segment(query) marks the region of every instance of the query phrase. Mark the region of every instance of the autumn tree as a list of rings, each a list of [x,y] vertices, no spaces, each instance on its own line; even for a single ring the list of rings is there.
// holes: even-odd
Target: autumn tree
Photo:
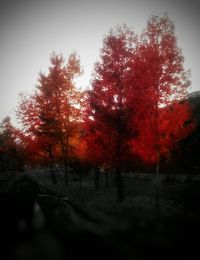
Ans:
[[[193,121],[190,107],[186,99],[181,101],[174,101],[168,106],[163,107],[159,109],[159,120],[158,124],[159,132],[159,160],[166,164],[171,158],[174,149],[177,149],[177,146],[181,140],[185,139],[193,130],[195,126]],[[140,156],[142,163],[151,168],[156,164],[157,160],[157,151],[156,140],[157,142],[156,134],[153,130],[155,129],[155,122],[153,121],[151,116],[147,113],[148,116],[143,115],[143,117],[139,120],[137,120],[137,126],[140,130],[137,137],[133,140],[134,146],[134,153]]]
[[[81,111],[81,107],[80,103],[82,98],[81,92],[76,89],[74,81],[75,77],[81,74],[80,61],[76,54],[71,54],[66,65],[62,55],[51,54],[51,65],[47,74],[41,73],[39,75],[37,89],[34,94],[28,97],[22,98],[19,107],[17,114],[20,121],[24,127],[24,131],[37,141],[37,145],[43,146],[43,150],[48,154],[51,167],[52,168],[54,158],[56,153],[61,155],[65,170],[65,184],[68,185],[68,174],[69,160],[74,148],[74,139],[77,133],[78,125],[80,121]]]
[[[156,172],[159,173],[160,163],[160,158],[166,156],[176,141],[181,139],[193,128],[189,126],[185,127],[185,123],[190,121],[190,109],[188,104],[180,105],[181,100],[186,99],[190,83],[189,78],[189,73],[185,70],[183,65],[184,59],[180,49],[177,45],[174,24],[166,14],[164,17],[152,16],[147,23],[147,27],[140,37],[136,37],[131,31],[126,28],[120,28],[116,31],[111,31],[109,35],[104,39],[104,44],[101,53],[101,60],[96,65],[91,89],[88,94],[88,112],[86,120],[89,134],[88,139],[89,147],[94,160],[96,160],[100,163],[109,163],[115,167],[118,189],[118,196],[120,199],[121,185],[121,167],[130,154],[130,146],[132,146],[132,161],[134,156],[140,156],[144,163],[149,162],[156,165]],[[171,106],[173,105],[173,109],[166,109]]]
[[[24,161],[24,150],[18,139],[18,130],[16,127],[15,128],[11,122],[11,118],[9,117],[5,117],[2,121],[0,125],[0,169],[6,171],[4,170],[15,171],[23,171]]]
[[[130,75],[130,60],[133,55],[134,49],[134,45],[136,41],[136,36],[125,26],[123,27],[119,27],[115,30],[111,30],[109,34],[104,39],[101,51],[100,61],[96,63],[91,88],[88,92],[86,114],[85,122],[86,122],[88,150],[89,156],[99,165],[105,163],[112,166],[115,170],[118,200],[123,200],[124,196],[123,186],[121,172],[125,163],[131,156],[129,142],[133,133],[130,124],[130,117],[132,116],[132,112],[130,104],[130,94],[131,90],[129,81]]]
[[[187,97],[187,91],[190,84],[188,71],[185,71],[183,64],[184,60],[181,50],[177,45],[177,42],[175,34],[175,28],[174,24],[166,14],[164,17],[152,16],[148,21],[146,29],[140,38],[140,42],[138,46],[138,54],[136,59],[135,74],[138,80],[138,88],[141,101],[141,107],[136,120],[135,121],[138,125],[139,138],[133,141],[133,149],[138,148],[141,156],[145,162],[148,153],[150,155],[149,160],[156,162],[156,172],[159,174],[161,150],[163,151],[165,144],[167,148],[167,138],[164,143],[162,136],[168,136],[188,120],[189,116],[189,106],[185,105],[186,112],[183,112],[183,106],[176,105],[177,110],[181,109],[182,114],[178,112],[179,116],[180,116],[178,124],[171,124],[171,127],[166,128],[165,126],[167,120],[163,118],[163,107],[169,106],[182,100]],[[174,122],[172,118],[175,114],[175,105],[174,109],[171,113],[171,123]],[[163,134],[163,130],[165,127],[165,134]],[[145,136],[146,142],[144,140],[142,136]]]
[[[174,24],[166,14],[164,17],[153,16],[148,20],[147,27],[140,38],[137,50],[137,55],[134,60],[133,68],[135,73],[133,77],[137,78],[138,96],[140,97],[141,105],[135,118],[134,121],[138,134],[137,138],[132,141],[133,149],[136,154],[139,152],[143,162],[150,162],[156,165],[156,208],[158,214],[159,206],[159,193],[158,189],[160,165],[161,156],[164,156],[164,151],[171,149],[173,143],[171,135],[180,140],[183,135],[181,131],[185,132],[184,127],[180,128],[180,125],[184,126],[185,122],[189,121],[190,115],[189,106],[185,105],[184,108],[176,104],[187,97],[188,89],[190,84],[189,73],[184,68],[184,58],[180,49],[177,44],[177,40],[175,34],[175,28]],[[174,104],[174,108],[178,110],[179,117],[177,122],[176,110],[172,110],[168,113],[168,111],[163,109]]]

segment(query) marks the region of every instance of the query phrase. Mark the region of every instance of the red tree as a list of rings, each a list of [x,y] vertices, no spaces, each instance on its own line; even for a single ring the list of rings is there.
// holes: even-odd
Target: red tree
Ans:
[[[24,149],[23,145],[18,141],[20,141],[18,133],[19,133],[18,129],[12,125],[10,117],[7,117],[3,119],[1,124],[0,125],[0,168],[5,171],[5,170],[18,171],[22,171],[24,170],[23,165],[24,167],[25,156]]]
[[[50,165],[52,167],[56,153],[61,155],[65,170],[65,184],[68,185],[68,172],[69,160],[73,153],[74,138],[78,130],[78,125],[81,119],[81,102],[82,96],[81,92],[76,89],[74,83],[74,78],[80,74],[80,62],[75,54],[71,54],[66,65],[64,63],[64,58],[60,55],[53,54],[51,57],[51,66],[47,75],[40,73],[38,83],[37,90],[32,96],[22,96],[17,115],[24,128],[23,130],[27,135],[31,136],[32,144],[34,143],[38,148],[41,147],[43,151],[42,154],[48,154]]]
[[[158,124],[159,144],[159,152],[160,160],[165,161],[169,160],[172,152],[176,147],[180,141],[187,137],[193,130],[195,126],[194,122],[191,119],[191,110],[189,105],[187,101],[174,101],[171,105],[159,109],[159,120]],[[155,128],[155,118],[150,116],[147,112],[148,116],[144,115],[140,120],[137,120],[137,128],[140,129],[138,136],[133,141],[134,153],[140,156],[140,157],[145,165],[152,166],[157,162],[157,139],[155,131],[153,131]]]
[[[184,59],[180,49],[177,45],[174,24],[168,16],[160,17],[152,16],[148,22],[146,31],[141,36],[137,51],[137,57],[135,57],[135,64],[132,65],[135,72],[136,83],[141,104],[136,116],[134,119],[138,129],[138,135],[137,139],[133,140],[133,150],[141,156],[144,161],[153,163],[157,162],[156,171],[159,174],[160,157],[163,153],[163,150],[168,149],[172,144],[169,137],[170,136],[174,135],[175,131],[180,133],[175,137],[180,140],[182,134],[179,126],[184,124],[190,117],[189,106],[185,104],[184,106],[177,105],[179,101],[187,97],[187,90],[190,84],[188,72],[184,70],[183,63]],[[162,109],[169,106],[173,107],[174,110]],[[176,113],[179,115],[178,122],[175,118]]]
[[[174,24],[166,14],[164,17],[152,16],[147,23],[147,28],[141,36],[137,50],[137,54],[134,60],[135,62],[132,68],[135,72],[133,76],[137,78],[138,94],[141,104],[134,121],[138,134],[137,138],[132,141],[133,151],[141,156],[142,160],[147,162],[156,164],[156,210],[158,215],[159,206],[158,177],[160,169],[160,160],[172,146],[173,142],[171,136],[179,140],[183,134],[181,131],[185,132],[185,128],[180,129],[180,125],[184,125],[185,122],[190,120],[190,113],[187,106],[175,108],[183,111],[177,122],[176,111],[171,111],[167,113],[167,107],[187,97],[187,90],[190,84],[188,72],[184,70],[183,62],[184,60],[180,49],[177,45],[175,33],[175,28]]]
[[[124,195],[121,174],[121,170],[127,160],[131,157],[129,142],[132,137],[132,133],[130,125],[130,117],[132,116],[132,112],[130,104],[131,89],[129,80],[130,74],[130,65],[134,50],[134,45],[136,41],[136,37],[129,31],[127,27],[119,28],[116,31],[112,30],[104,40],[103,47],[101,51],[101,60],[95,66],[94,78],[92,82],[92,89],[88,93],[86,113],[86,135],[89,157],[98,164],[102,164],[105,163],[115,168],[118,197],[118,200],[123,200]]]
[[[183,63],[183,57],[180,50],[177,45],[174,26],[173,22],[167,16],[161,17],[153,16],[148,21],[147,28],[138,40],[127,28],[120,29],[116,32],[112,31],[104,40],[104,44],[101,54],[101,61],[96,64],[92,88],[88,93],[87,130],[89,134],[87,138],[89,151],[94,160],[100,163],[110,163],[116,170],[116,174],[118,186],[118,197],[120,197],[121,184],[121,167],[130,155],[130,146],[132,146],[132,155],[139,155],[143,161],[153,164],[157,163],[156,172],[159,173],[160,161],[160,156],[164,157],[178,140],[184,137],[193,127],[183,127],[185,123],[190,120],[190,113],[188,104],[180,105],[179,102],[187,97],[187,90],[190,84],[188,72],[184,70]],[[173,107],[172,111],[166,107]]]

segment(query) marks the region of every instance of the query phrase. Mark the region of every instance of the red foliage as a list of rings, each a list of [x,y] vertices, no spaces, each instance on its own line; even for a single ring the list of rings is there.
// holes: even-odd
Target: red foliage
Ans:
[[[32,96],[21,96],[20,105],[18,111],[18,116],[23,126],[24,139],[30,149],[40,154],[49,153],[49,148],[55,157],[64,157],[68,161],[69,157],[73,155],[84,161],[88,161],[94,164],[104,164],[117,168],[130,164],[138,156],[147,164],[159,163],[160,158],[167,158],[176,144],[190,133],[195,126],[190,120],[191,116],[189,105],[185,102],[179,102],[187,98],[187,90],[190,84],[188,72],[184,70],[182,53],[177,45],[174,25],[168,16],[161,17],[153,16],[149,19],[146,29],[140,37],[137,36],[125,26],[112,31],[104,38],[103,47],[101,51],[100,61],[96,63],[91,84],[91,89],[86,92],[86,103],[83,103],[83,95],[75,89],[73,80],[80,72],[80,63],[75,54],[71,55],[65,66],[63,56],[51,55],[51,66],[47,75],[40,74],[37,90]],[[84,119],[82,115],[82,108],[84,104]]]
[[[132,117],[132,113],[130,104],[131,88],[128,84],[128,82],[130,71],[130,59],[134,50],[135,49],[131,47],[136,40],[135,35],[127,29],[127,26],[122,28],[119,28],[115,31],[111,31],[108,36],[104,38],[104,43],[101,54],[101,61],[96,64],[94,78],[92,82],[92,89],[88,91],[85,124],[85,130],[86,134],[85,139],[87,143],[88,152],[87,153],[90,160],[99,163],[105,163],[113,166],[122,165],[130,156],[129,141],[131,137],[130,124],[130,118]]]
[[[135,154],[139,154],[143,161],[149,164],[159,163],[159,160],[165,156],[167,156],[174,145],[192,131],[194,123],[185,124],[191,120],[191,114],[189,106],[186,102],[182,104],[180,100],[186,99],[187,95],[187,89],[190,84],[188,72],[184,70],[183,63],[183,57],[180,50],[177,45],[176,41],[174,25],[167,15],[163,17],[152,16],[148,22],[146,31],[141,35],[140,42],[138,46],[137,53],[132,69],[135,71],[133,80],[138,89],[137,94],[140,101],[136,115],[133,119],[133,123],[137,129],[138,137],[132,141],[132,149]]]
[[[138,137],[132,141],[132,145],[134,153],[140,156],[143,162],[149,165],[154,165],[157,161],[157,150],[159,150],[160,155],[160,159],[169,159],[172,150],[176,148],[180,140],[182,140],[188,136],[193,130],[195,126],[194,122],[191,119],[191,110],[188,102],[180,102],[176,101],[169,106],[159,109],[158,133],[156,132],[155,119],[155,115],[148,113],[144,117],[137,121],[137,128],[140,129]],[[159,142],[157,145],[157,133],[159,138]]]
[[[190,84],[188,72],[184,70],[183,63],[183,57],[180,50],[177,45],[174,25],[168,16],[161,17],[153,16],[148,21],[146,30],[140,37],[136,37],[131,31],[126,28],[120,28],[116,31],[111,31],[105,39],[101,54],[101,60],[96,64],[92,88],[88,93],[88,106],[86,110],[85,128],[86,134],[87,152],[89,159],[101,163],[105,163],[113,165],[122,165],[138,156],[147,164],[154,164],[162,158],[169,156],[170,151],[178,141],[184,138],[191,132],[194,127],[192,122],[188,123],[191,117],[190,109],[187,103],[183,104],[179,102],[187,97],[187,90]]]
[[[82,93],[76,89],[73,81],[76,76],[80,74],[80,62],[74,53],[70,56],[66,65],[64,63],[64,58],[60,55],[53,54],[51,57],[51,65],[47,74],[40,73],[38,83],[37,90],[31,95],[21,95],[20,103],[18,108],[17,115],[18,118],[23,127],[22,131],[24,135],[23,139],[26,145],[26,148],[38,157],[45,158],[49,156],[54,157],[54,161],[58,157],[68,161],[69,156],[71,156],[75,136],[78,135],[77,131],[79,123],[81,119],[81,105]]]

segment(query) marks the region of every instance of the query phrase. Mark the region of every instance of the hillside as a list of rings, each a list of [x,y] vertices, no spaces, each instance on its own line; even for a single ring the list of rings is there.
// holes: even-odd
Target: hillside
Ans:
[[[199,126],[200,122],[200,91],[194,91],[196,92],[192,92],[189,96],[188,100],[191,106],[193,113],[197,126]]]
[[[188,101],[191,107],[192,111],[192,120],[194,120],[195,124],[195,129],[188,137],[183,140],[178,144],[178,148],[176,149],[175,150],[173,154],[176,165],[175,169],[177,172],[177,168],[180,173],[193,174],[200,174],[200,162],[199,158],[200,150],[200,91],[195,91],[190,94],[188,98]]]

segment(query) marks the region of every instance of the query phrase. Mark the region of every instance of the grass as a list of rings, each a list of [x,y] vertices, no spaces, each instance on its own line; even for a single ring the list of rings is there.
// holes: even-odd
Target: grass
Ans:
[[[92,216],[91,221],[86,218],[78,219],[73,219],[73,215],[69,214],[70,207],[63,208],[63,202],[54,196],[55,201],[46,201],[47,206],[42,208],[46,217],[45,219],[49,224],[41,230],[34,230],[33,235],[31,239],[37,236],[36,242],[31,240],[29,245],[33,251],[41,247],[42,249],[40,254],[44,252],[49,255],[50,249],[56,250],[56,258],[48,258],[42,257],[39,259],[65,259],[65,257],[58,258],[57,253],[64,252],[71,253],[71,259],[76,259],[78,252],[82,250],[82,254],[88,259],[98,259],[107,258],[107,250],[109,249],[113,257],[121,253],[121,259],[148,259],[152,257],[155,259],[168,259],[175,256],[179,259],[186,256],[190,260],[192,254],[199,254],[197,236],[199,235],[200,229],[199,219],[200,215],[200,183],[189,178],[172,178],[168,176],[161,176],[159,187],[159,196],[160,214],[156,216],[155,189],[155,183],[154,174],[145,175],[123,174],[124,188],[126,196],[123,202],[118,203],[116,196],[115,176],[110,174],[109,179],[109,186],[106,188],[105,176],[101,175],[99,182],[99,189],[95,191],[94,176],[90,173],[84,176],[80,188],[79,178],[74,174],[69,174],[69,187],[64,185],[63,169],[57,169],[56,175],[57,179],[57,184],[52,184],[49,171],[48,169],[28,169],[24,174],[30,177],[38,182],[47,194],[53,194],[59,197],[66,197],[72,202],[84,209],[88,216]],[[4,219],[3,226],[7,223],[5,234],[7,234],[7,227],[13,235],[13,219],[19,209],[15,204],[15,201],[8,200],[9,204],[8,206],[10,214]],[[54,240],[51,246],[44,246],[42,241],[46,241],[49,236]],[[19,242],[19,246],[26,249],[27,238]],[[91,248],[95,249],[98,254],[94,257]],[[25,188],[22,181],[18,188]],[[16,236],[18,242],[21,233]],[[7,181],[4,177],[1,181]],[[13,249],[12,243],[9,248]],[[23,204],[20,209],[23,211]],[[103,233],[103,237],[98,235]],[[10,244],[10,235],[8,240]]]
[[[48,169],[39,169],[27,172],[41,184],[48,187],[58,196],[64,196],[89,209],[93,209],[102,212],[107,215],[111,215],[120,218],[145,217],[150,219],[155,216],[155,175],[151,174],[147,175],[131,174],[124,174],[123,179],[125,194],[124,202],[118,203],[116,197],[116,187],[113,174],[110,174],[108,187],[106,187],[105,177],[101,173],[99,180],[99,186],[98,190],[95,190],[94,177],[91,172],[82,178],[82,184],[80,188],[79,178],[74,173],[69,174],[69,184],[66,188],[64,184],[64,178],[62,173],[62,169],[58,169],[56,173],[57,180],[57,184],[52,184],[52,183]],[[191,181],[191,177],[179,178],[167,175],[162,177],[159,186],[159,196],[160,214],[166,217],[184,214],[195,214],[200,212],[198,204],[200,201],[200,183],[197,181]]]

